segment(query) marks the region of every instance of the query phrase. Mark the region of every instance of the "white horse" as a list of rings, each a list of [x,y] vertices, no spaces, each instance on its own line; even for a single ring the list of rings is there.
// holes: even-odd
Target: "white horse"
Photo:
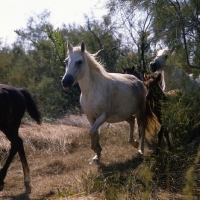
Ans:
[[[81,89],[80,103],[84,111],[91,126],[89,133],[91,140],[91,148],[96,154],[93,158],[91,163],[94,162],[99,163],[102,149],[99,142],[98,128],[105,122],[112,123],[123,121],[127,121],[130,126],[129,142],[136,148],[140,147],[137,154],[142,155],[144,151],[144,144],[145,130],[146,128],[146,133],[155,134],[159,131],[160,125],[157,120],[156,116],[152,113],[148,103],[145,98],[146,94],[145,88],[142,82],[132,75],[113,73],[107,73],[101,64],[95,60],[95,56],[86,51],[85,43],[82,41],[81,46],[74,47],[68,42],[68,56],[66,59],[66,71],[62,79],[62,84],[65,89],[68,89],[72,87],[77,80]],[[137,118],[138,125],[141,138],[140,145],[133,137],[135,117]]]
[[[169,54],[169,50],[167,49],[163,49],[159,51],[158,52],[156,58],[151,62],[150,63],[150,70],[153,72],[161,72],[163,77],[162,82],[163,89],[164,91],[168,91],[172,89],[190,89],[194,87],[198,86],[197,82],[189,75],[180,69],[178,69],[173,66],[171,66],[167,65],[166,61]]]

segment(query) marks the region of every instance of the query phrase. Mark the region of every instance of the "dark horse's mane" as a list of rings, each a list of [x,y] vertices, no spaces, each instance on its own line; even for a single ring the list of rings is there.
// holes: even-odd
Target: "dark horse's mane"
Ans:
[[[151,102],[153,102],[152,106],[151,107],[152,110],[156,116],[158,120],[161,125],[161,128],[159,132],[158,133],[158,145],[156,150],[158,154],[159,150],[160,152],[161,142],[164,134],[168,145],[169,150],[172,147],[169,138],[169,134],[162,124],[162,115],[161,111],[162,101],[164,101],[166,100],[166,96],[161,87],[161,73],[157,74],[154,74],[150,75],[144,74],[145,84],[147,88],[147,92],[146,99]]]
[[[21,120],[26,110],[33,119],[39,124],[41,124],[41,117],[36,105],[30,93],[26,89],[20,88],[16,88],[9,85],[1,84],[0,85],[0,129],[6,136],[11,143],[11,147],[9,155],[4,166],[0,171],[0,189],[3,189],[4,181],[9,166],[12,160],[16,153],[18,153],[23,166],[25,186],[26,186],[26,192],[30,192],[31,188],[30,189],[30,184],[29,169],[24,150],[23,143],[22,139],[19,137],[18,132],[21,122]]]
[[[138,72],[135,68],[135,66],[131,67],[133,68],[125,68],[121,67],[123,71],[124,74],[131,74],[137,77],[139,80],[144,81],[144,73],[142,72]]]

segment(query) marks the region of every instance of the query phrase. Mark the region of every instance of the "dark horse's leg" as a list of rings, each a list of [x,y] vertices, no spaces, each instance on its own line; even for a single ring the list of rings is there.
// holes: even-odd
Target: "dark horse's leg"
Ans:
[[[3,167],[0,172],[0,185],[1,185],[0,189],[3,189],[4,181],[7,171],[13,159],[17,152],[18,152],[20,159],[22,163],[24,175],[24,183],[26,188],[26,192],[29,193],[31,192],[30,182],[29,169],[25,154],[24,149],[23,143],[22,139],[18,136],[18,130],[19,126],[16,128],[11,127],[4,130],[3,131],[11,143],[11,147],[9,155]]]
[[[172,148],[172,147],[169,137],[169,132],[168,131],[164,131],[164,135],[167,141],[168,148],[169,152]]]
[[[156,151],[156,153],[159,153],[160,152],[161,144],[163,136],[163,133],[165,137],[167,142],[168,148],[168,150],[171,150],[172,148],[171,141],[170,143],[169,135],[168,131],[164,130],[163,126],[161,126],[161,128],[158,134],[158,143]]]
[[[160,152],[161,144],[163,136],[163,128],[161,125],[161,128],[159,132],[158,133],[158,142],[156,150],[156,154],[158,154]]]

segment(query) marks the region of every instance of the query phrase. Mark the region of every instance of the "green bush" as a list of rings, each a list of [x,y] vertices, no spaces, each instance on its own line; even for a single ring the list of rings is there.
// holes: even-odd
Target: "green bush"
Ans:
[[[196,137],[200,134],[200,109],[199,105],[200,101],[200,88],[196,87],[192,87],[194,88],[182,90],[176,98],[172,98],[168,97],[166,102],[162,102],[162,121],[165,128],[171,133],[173,145],[173,148],[176,149],[182,148],[189,143]]]

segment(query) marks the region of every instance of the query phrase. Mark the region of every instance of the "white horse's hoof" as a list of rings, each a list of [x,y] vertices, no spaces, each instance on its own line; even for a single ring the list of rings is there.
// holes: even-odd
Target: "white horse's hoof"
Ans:
[[[89,163],[92,164],[99,164],[100,162],[100,161],[97,155],[96,155],[91,159],[93,160]]]
[[[138,150],[137,155],[139,157],[143,156],[143,154],[141,150]]]

